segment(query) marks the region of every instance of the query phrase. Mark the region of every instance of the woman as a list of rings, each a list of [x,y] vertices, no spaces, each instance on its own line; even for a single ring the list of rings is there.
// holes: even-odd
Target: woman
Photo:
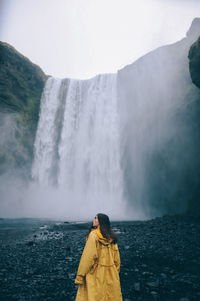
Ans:
[[[122,297],[119,274],[120,270],[120,256],[117,243],[117,237],[111,229],[109,217],[104,214],[100,213],[95,216],[86,238],[86,242],[80,261],[75,281],[75,283],[79,285],[76,297],[76,301],[118,301],[122,301]]]

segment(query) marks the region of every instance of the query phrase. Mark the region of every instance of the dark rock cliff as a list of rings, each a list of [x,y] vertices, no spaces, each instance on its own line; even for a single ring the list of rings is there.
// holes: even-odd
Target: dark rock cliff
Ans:
[[[195,85],[200,88],[200,37],[199,37],[197,41],[191,46],[188,57],[189,57],[189,67],[192,80]],[[198,34],[200,35],[200,33]]]
[[[193,96],[194,101],[192,101],[188,107],[188,111],[186,113],[187,118],[189,122],[191,129],[191,134],[192,140],[195,146],[195,151],[193,155],[193,159],[195,163],[193,170],[192,185],[190,187],[195,188],[194,192],[190,201],[189,211],[190,213],[200,215],[200,194],[199,190],[200,184],[200,161],[199,157],[200,151],[200,90],[199,90],[194,100]],[[198,32],[199,37],[195,43],[191,47],[188,55],[189,61],[189,68],[192,81],[199,89],[200,87],[200,29]]]
[[[40,99],[47,76],[44,73],[41,69],[7,43],[0,42],[0,173],[4,173],[6,171],[12,171],[19,167],[30,166],[33,154],[33,146],[39,113]]]

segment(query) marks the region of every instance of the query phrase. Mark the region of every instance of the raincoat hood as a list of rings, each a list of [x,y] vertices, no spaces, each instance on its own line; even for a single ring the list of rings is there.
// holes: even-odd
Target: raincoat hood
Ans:
[[[98,237],[98,239],[100,242],[101,243],[104,245],[108,245],[112,243],[113,240],[112,239],[108,239],[103,236],[101,232],[99,226],[96,230],[95,228],[94,230],[96,233]]]

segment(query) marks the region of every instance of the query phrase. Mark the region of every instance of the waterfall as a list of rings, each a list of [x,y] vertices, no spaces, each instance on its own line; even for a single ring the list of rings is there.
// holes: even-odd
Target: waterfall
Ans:
[[[119,213],[122,208],[123,198],[123,178],[120,163],[120,129],[117,96],[117,74],[102,74],[88,80],[63,79],[49,78],[46,83],[42,96],[39,120],[36,135],[34,147],[34,160],[32,170],[32,177],[42,185],[48,187],[55,187],[58,191],[62,191],[62,196],[66,202],[75,205],[82,205],[86,213],[89,207],[91,207],[100,212],[105,211],[110,213],[114,211]]]

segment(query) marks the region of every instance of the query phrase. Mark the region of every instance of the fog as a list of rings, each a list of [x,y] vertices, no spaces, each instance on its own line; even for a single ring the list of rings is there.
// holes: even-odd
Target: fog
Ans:
[[[148,52],[160,46],[175,42],[184,36],[191,23],[194,18],[199,16],[200,10],[200,2],[196,0],[95,0],[61,0],[57,1],[51,0],[0,0],[0,39],[11,44],[20,52],[42,68],[46,74],[62,78],[69,77],[67,78],[86,79],[101,73],[115,73],[124,66],[131,63]]]
[[[47,188],[41,187],[34,183],[27,183],[23,180],[9,175],[8,177],[0,177],[1,182],[0,186],[1,196],[1,217],[8,218],[47,218],[69,221],[91,221],[96,214],[101,212],[106,214],[113,220],[120,220],[145,219],[144,214],[129,214],[127,210],[127,215],[123,215],[119,212],[113,214],[112,210],[104,210],[104,207],[100,204],[95,203],[88,206],[84,203],[84,195],[82,199],[82,203],[74,201],[74,195],[70,198],[66,199],[66,190],[58,189],[51,187]]]

